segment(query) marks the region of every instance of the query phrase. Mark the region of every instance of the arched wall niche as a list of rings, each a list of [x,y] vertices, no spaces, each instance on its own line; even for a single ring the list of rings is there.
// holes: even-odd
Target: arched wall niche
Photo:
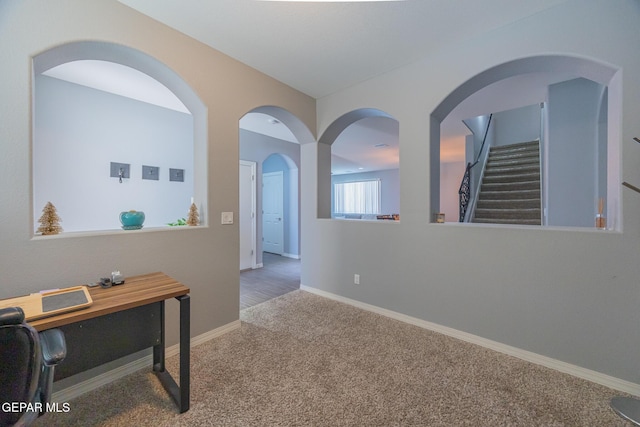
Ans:
[[[188,109],[192,119],[193,162],[193,170],[184,172],[193,174],[193,189],[187,190],[198,207],[201,225],[207,225],[208,199],[207,146],[208,135],[207,126],[207,107],[200,99],[194,90],[175,72],[166,65],[147,54],[138,50],[119,44],[97,41],[78,41],[57,46],[35,55],[32,62],[32,78],[34,90],[33,114],[34,120],[34,138],[32,145],[34,159],[37,146],[35,126],[35,120],[37,112],[36,77],[50,69],[59,65],[75,61],[92,60],[111,62],[135,69],[149,76],[169,89],[184,105]],[[34,203],[35,192],[34,185],[35,169],[32,175],[32,203]],[[37,216],[40,206],[33,206],[32,212]],[[77,158],[73,162],[82,162],[83,158]],[[168,169],[160,172],[168,176]],[[88,232],[97,231],[88,228]]]
[[[609,126],[604,126],[607,145],[606,153],[607,159],[607,174],[606,181],[607,209],[609,221],[609,229],[621,230],[620,187],[621,180],[620,163],[620,127],[622,112],[622,79],[619,67],[591,58],[557,54],[559,55],[542,55],[520,58],[497,65],[479,73],[456,88],[434,109],[430,116],[430,211],[432,215],[432,221],[440,206],[440,126],[443,120],[460,104],[473,94],[492,84],[512,77],[544,72],[571,75],[593,81],[605,87],[608,100],[602,104],[608,111],[598,113],[602,117],[607,117]]]
[[[332,154],[331,147],[342,132],[350,126],[363,119],[381,117],[397,121],[393,116],[381,110],[373,108],[360,108],[346,113],[334,120],[326,129],[318,141],[317,164],[318,206],[318,210],[317,214],[318,218],[332,218],[332,196],[331,161]]]

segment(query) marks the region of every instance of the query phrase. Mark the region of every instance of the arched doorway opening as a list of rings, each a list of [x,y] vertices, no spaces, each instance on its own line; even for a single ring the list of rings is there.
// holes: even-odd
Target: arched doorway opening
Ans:
[[[241,309],[300,287],[300,263],[303,262],[300,250],[301,235],[300,220],[300,144],[312,141],[313,137],[304,124],[296,117],[282,108],[270,106],[255,109],[243,116],[239,122],[240,198],[239,222],[240,230]],[[253,212],[243,207],[254,206]],[[253,201],[246,201],[253,196]],[[251,168],[254,172],[251,178]]]

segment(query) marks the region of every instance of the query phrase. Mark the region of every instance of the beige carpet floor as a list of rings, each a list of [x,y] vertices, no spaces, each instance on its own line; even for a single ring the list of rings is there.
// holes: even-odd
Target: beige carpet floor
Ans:
[[[191,410],[180,415],[151,372],[141,371],[71,401],[69,414],[46,414],[38,422],[38,426],[590,426],[630,426],[609,408],[608,401],[620,392],[489,350],[302,291],[295,291],[241,312],[242,327],[192,349]],[[177,376],[177,356],[168,359],[169,370]]]

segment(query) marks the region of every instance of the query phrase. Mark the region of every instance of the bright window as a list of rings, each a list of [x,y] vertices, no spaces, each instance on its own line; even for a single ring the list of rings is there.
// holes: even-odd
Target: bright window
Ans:
[[[379,214],[381,210],[381,183],[379,178],[374,180],[358,181],[338,183],[334,183],[334,213],[343,214]]]

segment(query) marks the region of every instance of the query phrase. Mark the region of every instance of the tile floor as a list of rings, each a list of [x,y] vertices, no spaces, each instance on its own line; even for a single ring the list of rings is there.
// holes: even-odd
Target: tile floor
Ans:
[[[285,257],[265,252],[263,254],[263,267],[251,270],[246,270],[240,273],[240,308],[241,310],[282,295],[300,288],[300,260]]]

